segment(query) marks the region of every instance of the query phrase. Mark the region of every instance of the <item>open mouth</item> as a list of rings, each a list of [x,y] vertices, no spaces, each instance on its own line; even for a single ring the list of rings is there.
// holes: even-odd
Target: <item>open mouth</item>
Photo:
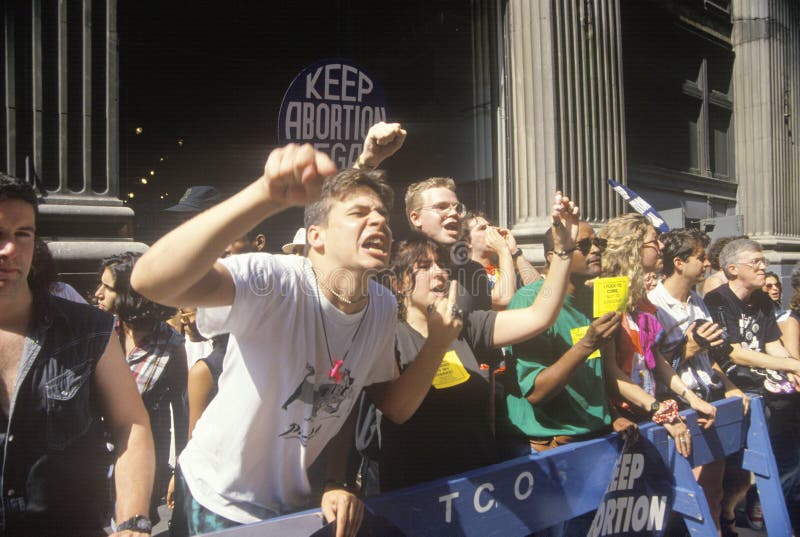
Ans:
[[[389,246],[389,242],[388,237],[380,233],[371,235],[362,243],[362,247],[366,249],[371,255],[384,259],[388,258]]]
[[[452,234],[456,234],[460,233],[461,229],[460,223],[456,220],[450,219],[443,224],[443,228],[448,232]]]

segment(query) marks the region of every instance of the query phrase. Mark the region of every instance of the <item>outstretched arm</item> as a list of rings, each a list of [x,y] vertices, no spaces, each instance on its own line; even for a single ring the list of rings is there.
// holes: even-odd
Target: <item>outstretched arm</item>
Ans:
[[[579,209],[566,197],[557,192],[555,196],[552,215],[554,224],[554,243],[556,254],[553,258],[547,278],[532,305],[528,308],[498,312],[495,325],[493,345],[497,347],[517,343],[531,338],[544,331],[555,322],[562,307],[567,287],[574,243],[578,232]]]
[[[235,292],[231,276],[225,267],[215,261],[227,245],[243,235],[264,219],[292,206],[301,206],[318,199],[323,179],[336,171],[335,165],[328,157],[308,144],[301,146],[291,144],[270,153],[262,176],[237,194],[195,217],[157,241],[137,263],[131,276],[131,284],[140,293],[150,299],[170,306],[219,306],[232,304]]]

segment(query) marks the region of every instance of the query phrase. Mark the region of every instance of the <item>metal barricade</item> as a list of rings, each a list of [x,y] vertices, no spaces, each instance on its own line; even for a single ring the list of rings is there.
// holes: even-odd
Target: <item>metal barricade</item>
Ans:
[[[541,453],[521,457],[447,478],[365,499],[366,513],[359,536],[481,536],[523,536],[597,509],[610,480],[621,446],[618,435],[612,434],[602,438],[566,445]],[[766,528],[769,535],[782,536],[792,532],[767,431],[761,398],[751,399],[749,416],[743,416],[741,399],[731,398],[713,404],[717,407],[716,421],[709,430],[700,429],[695,411],[683,411],[692,434],[692,455],[687,459],[680,455],[663,427],[648,422],[640,426],[641,435],[653,444],[674,477],[673,512],[682,516],[691,535],[716,536],[717,532],[702,490],[694,478],[691,468],[741,452],[742,467],[754,473],[761,501]],[[242,537],[335,535],[331,525],[324,527],[320,511],[315,509],[222,531],[212,535],[231,537]],[[447,446],[443,446],[442,456],[446,457]]]

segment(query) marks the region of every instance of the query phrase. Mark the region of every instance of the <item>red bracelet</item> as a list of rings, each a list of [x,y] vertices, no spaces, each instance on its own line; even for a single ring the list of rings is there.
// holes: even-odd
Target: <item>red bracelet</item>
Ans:
[[[662,402],[662,407],[651,417],[652,421],[658,424],[673,423],[679,419],[678,408],[676,401],[672,399],[669,399]]]

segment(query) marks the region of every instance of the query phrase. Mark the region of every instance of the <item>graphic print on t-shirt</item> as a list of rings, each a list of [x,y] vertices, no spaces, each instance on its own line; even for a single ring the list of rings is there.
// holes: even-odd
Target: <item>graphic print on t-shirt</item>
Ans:
[[[470,375],[459,358],[455,350],[450,350],[445,355],[434,377],[432,385],[437,389],[444,389],[459,385],[467,381],[470,377]]]
[[[341,382],[326,382],[319,386],[314,383],[315,370],[313,366],[307,364],[305,377],[289,398],[285,401],[281,408],[285,411],[289,405],[297,401],[303,404],[312,406],[310,417],[305,419],[306,426],[293,422],[279,437],[287,439],[298,439],[303,446],[319,432],[321,425],[314,426],[309,428],[307,423],[316,421],[321,412],[321,419],[336,417],[342,404],[349,396],[353,379],[348,368],[341,370],[342,375]]]
[[[757,351],[763,348],[759,339],[760,327],[757,317],[742,313],[739,319],[739,332],[743,340],[741,344],[744,348]],[[757,368],[753,367],[752,370],[756,374],[764,377],[763,385],[766,390],[771,393],[794,393],[795,389],[784,373],[770,369]]]

